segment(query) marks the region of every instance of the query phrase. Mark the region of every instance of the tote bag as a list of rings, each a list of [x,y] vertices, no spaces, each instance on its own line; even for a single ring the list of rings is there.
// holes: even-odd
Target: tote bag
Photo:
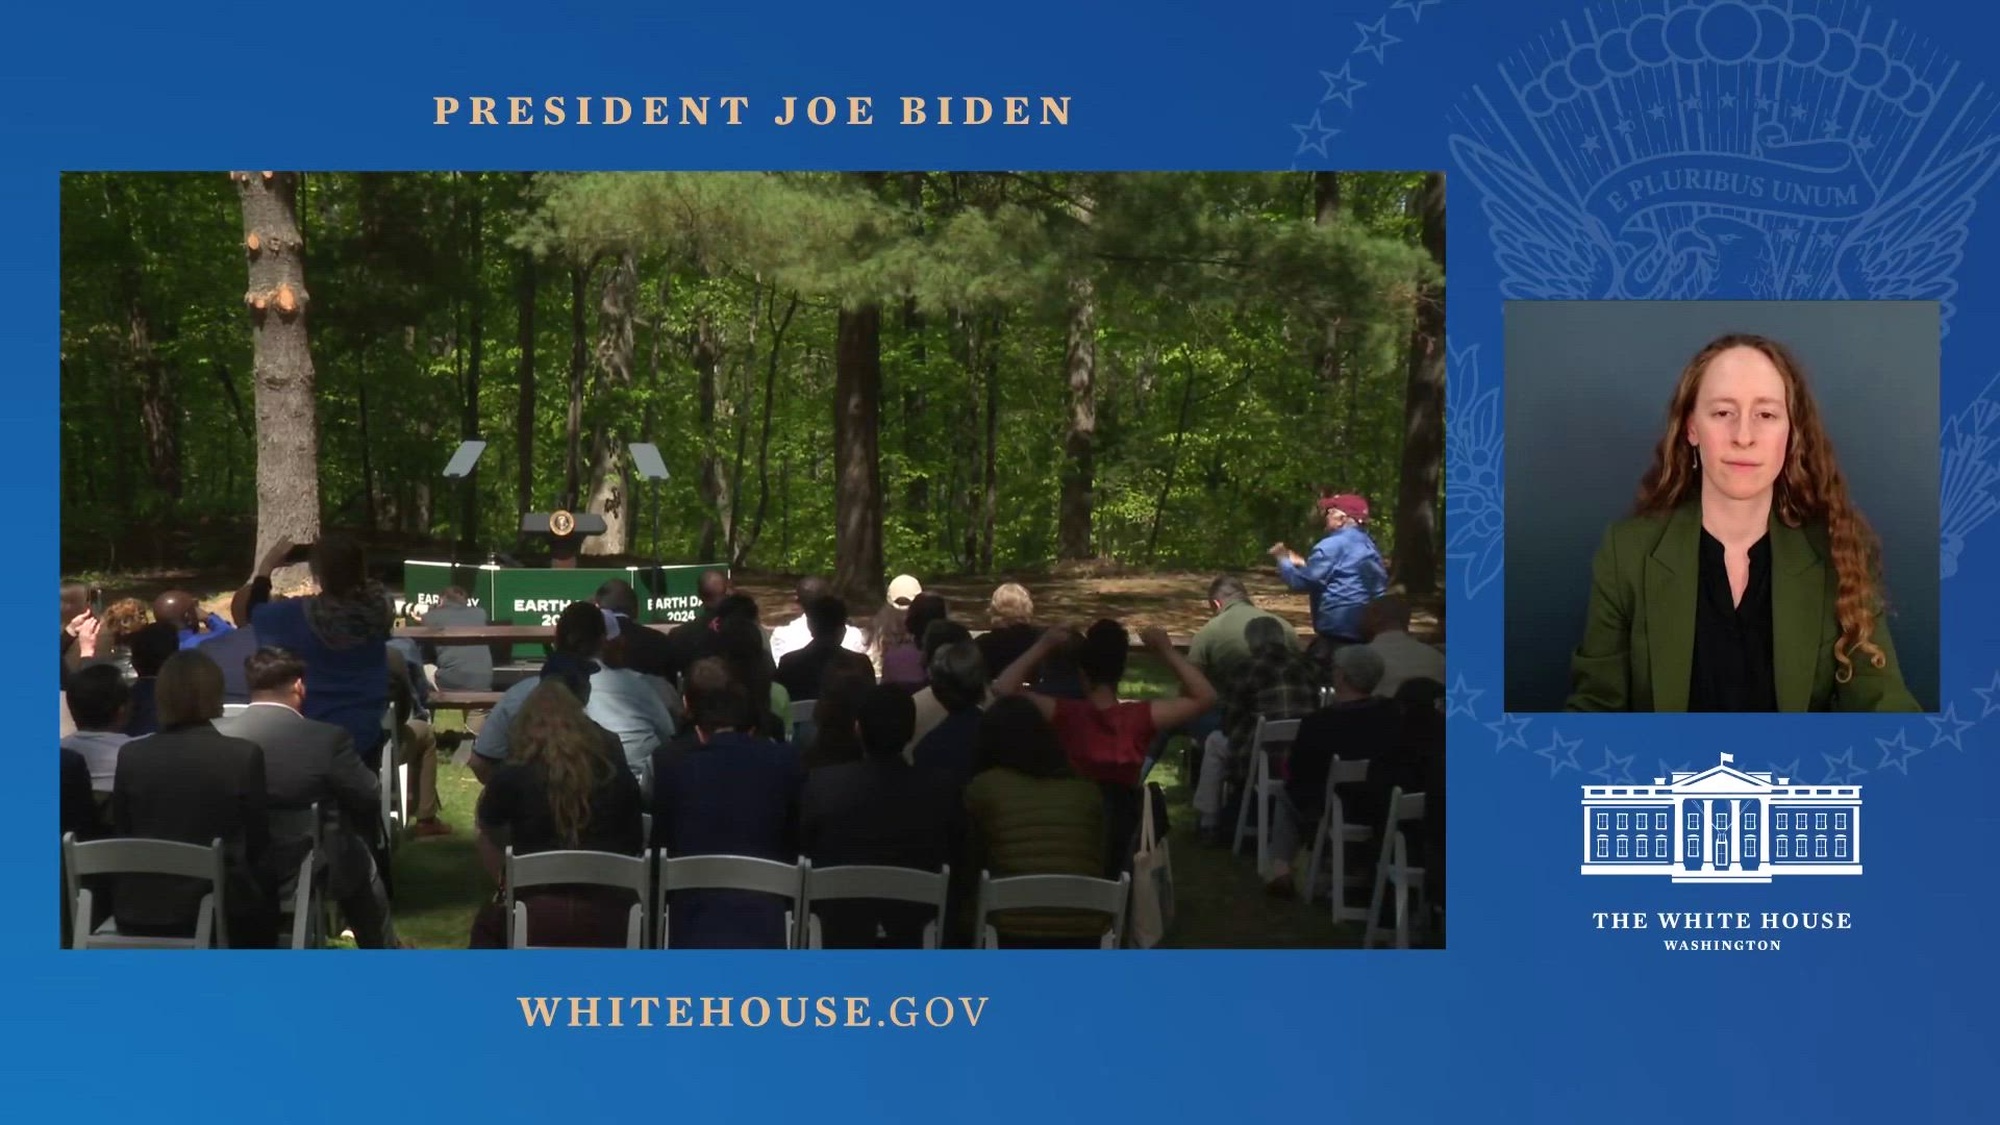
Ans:
[[[1134,854],[1132,868],[1133,887],[1128,932],[1130,944],[1136,948],[1153,948],[1163,939],[1174,918],[1174,888],[1169,847],[1166,838],[1157,832],[1155,806],[1165,798],[1157,784],[1148,784],[1142,802],[1142,819],[1138,847]]]

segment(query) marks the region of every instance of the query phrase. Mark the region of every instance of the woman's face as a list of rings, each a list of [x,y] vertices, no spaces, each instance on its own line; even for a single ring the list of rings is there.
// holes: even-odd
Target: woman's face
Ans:
[[[1789,421],[1786,382],[1770,359],[1754,348],[1736,347],[1716,355],[1701,378],[1687,428],[1687,440],[1698,449],[1704,488],[1711,488],[1731,499],[1750,500],[1769,495],[1785,462],[1789,438]]]

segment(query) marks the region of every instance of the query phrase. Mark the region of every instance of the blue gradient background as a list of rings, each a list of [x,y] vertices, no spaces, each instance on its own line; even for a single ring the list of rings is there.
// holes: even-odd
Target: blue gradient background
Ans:
[[[37,765],[15,817],[0,818],[0,974],[9,984],[0,1031],[0,1107],[10,1119],[338,1121],[355,1115],[502,1120],[673,1114],[695,1120],[1127,1120],[1994,1120],[1993,856],[1994,686],[1996,530],[1974,525],[1942,590],[1944,695],[1952,720],[1503,717],[1500,589],[1478,560],[1500,530],[1490,523],[1451,559],[1453,926],[1449,952],[835,955],[702,954],[65,956],[56,951],[53,776]],[[1501,281],[1486,218],[1446,146],[1474,86],[1495,87],[1499,65],[1563,28],[1583,36],[1659,5],[1384,1],[1222,7],[1199,15],[1071,3],[980,8],[876,3],[838,20],[769,4],[697,12],[632,5],[562,15],[555,5],[211,5],[200,18],[119,2],[16,13],[0,53],[0,362],[11,375],[0,426],[17,547],[0,568],[32,606],[56,572],[57,173],[64,168],[1439,168],[1452,172],[1450,317],[1454,453],[1489,441],[1476,426],[1478,394],[1500,389]],[[1578,784],[1711,761],[1718,748],[1816,780],[1838,761],[1865,786],[1865,876],[1746,888],[1687,887],[1577,875]],[[431,95],[747,93],[759,107],[786,93],[874,94],[882,118],[900,93],[1072,94],[1070,128],[433,128]],[[515,995],[617,993],[991,995],[978,1031],[525,1031]],[[1789,935],[1781,954],[1664,954],[1649,935],[1593,931],[1591,910],[1849,910],[1854,931]],[[1955,316],[1944,345],[1943,410],[1975,421],[2000,355],[1992,316],[2000,202],[1990,185],[1969,217]],[[2000,77],[1983,47],[1996,21],[1966,4],[1897,4],[1895,32],[1960,65],[1954,91]],[[3,692],[32,732],[48,713],[46,667],[13,650]],[[1855,5],[1798,5],[1834,26],[1880,29],[1890,18]],[[1320,74],[1346,64],[1367,86],[1331,102]],[[1379,21],[1399,42],[1357,53],[1358,24]]]

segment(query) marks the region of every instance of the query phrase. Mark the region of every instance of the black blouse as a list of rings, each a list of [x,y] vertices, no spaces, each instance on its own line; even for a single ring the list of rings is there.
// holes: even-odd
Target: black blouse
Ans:
[[[1704,529],[1700,539],[1695,637],[1688,706],[1690,712],[1776,712],[1771,591],[1771,545],[1768,533],[1749,549],[1749,578],[1740,602],[1733,601],[1722,544]]]

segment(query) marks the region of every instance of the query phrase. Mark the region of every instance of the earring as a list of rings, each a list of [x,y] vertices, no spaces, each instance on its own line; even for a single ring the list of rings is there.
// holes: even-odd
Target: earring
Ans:
[[[1693,452],[1693,467],[1696,471],[1700,471],[1700,456],[1698,447],[1694,447]]]

